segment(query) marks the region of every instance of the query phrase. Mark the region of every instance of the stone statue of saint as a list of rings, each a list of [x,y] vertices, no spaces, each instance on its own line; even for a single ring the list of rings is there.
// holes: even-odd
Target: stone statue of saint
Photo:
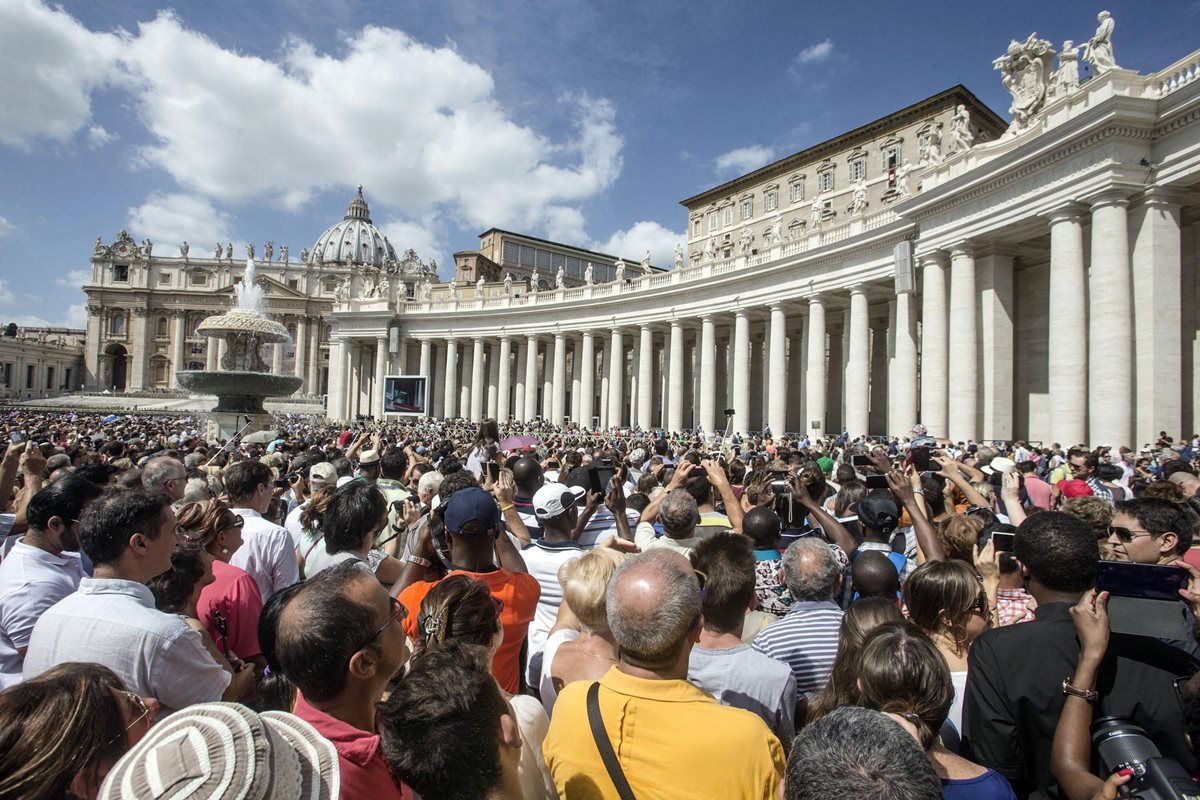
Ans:
[[[853,196],[850,213],[856,215],[864,214],[868,205],[867,198],[867,189],[864,181],[860,181],[854,186]]]
[[[185,239],[180,245],[180,249],[181,257],[185,260],[187,260],[189,251],[189,247],[188,243]]]
[[[233,245],[231,241],[226,244],[226,259],[232,261],[233,257]]]
[[[105,248],[104,244],[102,243],[102,239],[98,236],[96,239],[94,246],[93,253],[94,256],[99,256],[103,255]]]
[[[754,235],[750,230],[748,225],[743,224],[738,241],[738,250],[740,255],[750,255],[753,245]]]
[[[215,246],[213,259],[219,261],[220,261],[222,255],[223,249],[222,243],[217,242]]]
[[[564,274],[564,269],[560,266],[557,271],[555,277],[555,283],[556,289],[560,290],[565,288]]]
[[[674,251],[674,263],[675,269],[680,269],[683,267],[684,255],[682,244],[677,242]]]
[[[931,127],[921,142],[919,149],[919,157],[918,162],[924,164],[929,163],[936,164],[940,163],[942,159],[941,150],[941,140],[940,123]]]
[[[309,252],[306,248],[302,248],[300,255],[300,263],[307,263],[309,260]]]
[[[457,285],[454,281],[450,281],[448,285],[450,297],[451,300],[457,302],[458,296],[458,289]]]
[[[1115,26],[1115,22],[1108,11],[1101,11],[1097,17],[1099,24],[1094,35],[1085,47],[1084,59],[1090,63],[1098,76],[1112,69],[1119,68],[1115,62],[1113,52],[1112,37]]]
[[[970,114],[965,105],[959,104],[956,108],[951,127],[951,139],[954,151],[965,151],[970,149],[974,142],[974,135],[970,128]]]
[[[640,264],[642,273],[647,276],[651,271],[650,263],[651,257],[650,250],[647,248]]]
[[[364,272],[362,281],[361,281],[357,295],[360,298],[371,298],[377,296],[376,276],[373,270],[367,268]]]
[[[539,289],[539,274],[537,268],[535,267],[532,272],[530,278],[530,293],[536,294]]]
[[[289,261],[289,247],[286,245],[282,245],[280,251],[280,259],[282,263],[287,264]]]
[[[349,301],[350,281],[349,276],[340,282],[335,292],[335,300],[339,303],[345,303]]]
[[[313,251],[313,258],[314,264],[318,265],[322,265],[324,262],[323,253],[325,248],[320,247]]]
[[[707,262],[711,262],[715,260],[716,256],[716,242],[715,238],[710,238],[706,243],[703,253],[703,260]]]
[[[264,259],[267,263],[271,263],[274,252],[274,244],[273,240],[268,240],[264,246],[264,253],[263,255]]]
[[[255,247],[253,243],[246,243],[246,255],[248,259],[254,259],[255,255]]]
[[[625,270],[626,266],[622,259],[620,257],[615,263],[615,272],[614,281],[620,284],[624,282],[625,276]]]
[[[152,254],[153,245],[152,241],[147,238],[143,242],[143,248],[145,256],[147,259],[151,258]]]
[[[390,282],[386,273],[381,273],[378,283],[376,287],[376,292],[375,296],[385,300],[390,300]]]
[[[476,298],[482,298],[484,293],[485,279],[481,274],[476,284]]]
[[[1052,90],[1056,96],[1062,96],[1071,93],[1077,89],[1079,84],[1079,51],[1072,40],[1065,40],[1058,56],[1059,66],[1054,75],[1052,83]]]
[[[589,286],[594,285],[594,267],[592,262],[587,262],[584,275],[585,284]]]
[[[504,290],[506,295],[512,295],[512,290],[513,278],[511,273],[506,273],[504,279]]]
[[[823,218],[824,210],[821,196],[818,192],[813,198],[810,208],[810,229],[815,231],[819,229]]]
[[[783,228],[782,221],[778,213],[769,229],[769,242],[772,246],[781,244],[783,240]]]
[[[900,197],[907,197],[910,193],[910,186],[909,177],[913,169],[911,165],[906,162],[900,165],[895,172],[895,187]]]

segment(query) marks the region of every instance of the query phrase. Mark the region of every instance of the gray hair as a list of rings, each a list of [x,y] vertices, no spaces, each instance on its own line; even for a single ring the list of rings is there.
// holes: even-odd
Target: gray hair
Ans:
[[[148,461],[142,470],[141,477],[142,484],[145,489],[153,491],[162,491],[163,484],[181,474],[186,478],[186,472],[183,463],[173,458],[163,456],[154,458]]]
[[[662,502],[659,508],[658,517],[665,532],[672,534],[677,538],[686,538],[691,535],[699,521],[699,513],[696,501],[686,490],[676,489],[669,492]]]
[[[655,548],[629,559],[617,568],[608,584],[606,610],[608,623],[616,642],[623,652],[644,664],[657,665],[672,661],[684,645],[688,632],[695,623],[701,610],[699,583],[687,560],[678,553],[664,548]],[[638,581],[645,583],[636,589],[628,585]]]
[[[899,724],[879,712],[853,706],[842,706],[804,728],[795,741],[788,760],[785,783],[785,800],[938,800],[943,796],[941,783],[923,749]]]
[[[782,562],[786,584],[794,600],[826,600],[832,598],[840,572],[839,564],[828,543],[819,538],[810,537],[800,539],[791,544],[784,552]]]
[[[435,470],[430,470],[422,475],[418,482],[418,496],[424,496],[430,498],[437,495],[444,477],[441,473]]]
[[[204,501],[214,496],[207,480],[203,478],[190,478],[186,484],[184,494],[179,503],[179,507],[191,503]]]

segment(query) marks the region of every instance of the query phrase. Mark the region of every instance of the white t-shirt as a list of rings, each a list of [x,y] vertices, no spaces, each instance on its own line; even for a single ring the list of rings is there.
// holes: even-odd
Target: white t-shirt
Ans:
[[[299,573],[295,545],[287,530],[266,520],[255,510],[244,508],[233,508],[233,512],[245,520],[242,532],[243,544],[229,559],[230,564],[244,570],[253,577],[259,586],[264,604],[276,592],[299,581]]]
[[[21,682],[23,662],[18,650],[27,648],[36,622],[45,611],[62,599],[76,591],[83,576],[82,566],[78,556],[70,553],[56,555],[18,541],[0,565],[0,690]]]
[[[528,654],[526,673],[527,684],[531,686],[539,684],[541,660],[534,657],[542,653],[548,633],[555,623],[563,597],[563,589],[557,578],[559,568],[565,563],[581,556],[585,550],[575,541],[562,541],[546,542],[543,538],[521,551],[528,573],[537,580],[541,588],[541,594],[527,632]]]
[[[580,632],[570,628],[557,631],[549,636],[546,641],[543,653],[543,665],[538,686],[542,704],[548,715],[552,714],[552,710],[557,698],[557,692],[552,681],[551,672],[552,663],[559,647],[566,642],[577,640],[580,636]]]
[[[527,695],[513,695],[510,700],[516,719],[522,743],[518,774],[523,793],[524,800],[556,800],[558,796],[543,756],[543,744],[548,732],[549,720],[547,713],[534,697]]]

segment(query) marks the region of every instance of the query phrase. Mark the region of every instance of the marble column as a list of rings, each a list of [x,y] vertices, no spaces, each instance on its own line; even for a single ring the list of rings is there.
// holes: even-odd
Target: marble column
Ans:
[[[512,342],[509,336],[505,335],[500,338],[499,353],[497,361],[499,371],[497,379],[497,408],[496,417],[498,421],[502,423],[508,420],[511,415],[511,380]]]
[[[984,440],[997,440],[1010,441],[1014,439],[1014,296],[1013,257],[1011,253],[990,249],[977,258],[977,273],[980,307],[980,358],[982,403],[981,436]]]
[[[580,380],[579,424],[584,427],[591,428],[594,414],[596,364],[594,334],[592,330],[584,330],[582,336],[581,352],[580,361],[581,365]]]
[[[459,416],[458,362],[457,341],[453,336],[446,339],[445,367],[444,371],[445,379],[444,389],[445,399],[445,409],[444,413],[446,418],[455,418]]]
[[[285,343],[274,343],[271,347],[271,368],[272,374],[281,375],[283,371],[284,355],[284,349]]]
[[[538,354],[538,340],[536,336],[528,336],[525,349],[525,374],[524,420],[529,421],[534,419],[537,415],[537,376]]]
[[[786,314],[781,304],[775,303],[770,305],[769,338],[769,372],[767,376],[768,406],[767,425],[775,437],[782,436],[787,429],[787,403],[788,391],[786,347],[787,348]]]
[[[787,424],[786,431],[803,433],[808,427],[805,421],[805,394],[806,386],[804,373],[806,368],[804,349],[806,343],[801,332],[792,331],[788,338],[788,352],[787,375],[788,384],[787,399]],[[803,320],[799,320],[798,324],[803,324]]]
[[[458,380],[459,394],[458,406],[460,417],[471,419],[471,398],[473,350],[464,343],[459,365],[459,376]]]
[[[553,397],[554,393],[553,376],[553,339],[547,341],[540,365],[540,369],[542,392],[539,410],[540,416],[544,419],[550,420],[553,416]]]
[[[609,385],[611,354],[611,345],[602,337],[597,345],[600,352],[600,365],[599,406],[597,410],[601,428],[607,428],[609,417],[609,404],[610,394]]]
[[[306,366],[308,358],[308,331],[307,318],[301,317],[297,322],[295,346],[295,357],[293,367],[293,373],[294,377],[306,378]],[[315,393],[315,390],[308,385],[302,384],[299,393]]]
[[[952,248],[950,274],[950,363],[955,366],[949,395],[948,424],[949,437],[953,442],[979,438],[978,417],[978,372],[976,267],[974,249],[968,245],[963,244]]]
[[[744,435],[749,431],[750,409],[750,356],[749,317],[746,310],[738,309],[734,315],[734,321],[732,351],[732,370],[729,379],[733,389],[732,407],[734,411],[733,422],[734,431]]]
[[[889,345],[889,331],[894,323],[894,312],[889,302],[888,318],[873,321],[870,331],[870,395],[868,425],[868,435],[883,435],[887,433],[888,427],[887,413],[888,405]]]
[[[566,367],[566,336],[561,332],[556,332],[554,338],[553,373],[551,383],[552,402],[550,418],[554,425],[561,425],[566,414],[565,397],[567,384]]]
[[[667,413],[664,427],[669,431],[680,431],[683,427],[684,399],[684,332],[680,320],[672,320],[670,327],[669,342],[667,401]]]
[[[947,256],[942,251],[921,255],[922,291],[920,379],[920,419],[930,435],[943,438],[948,435],[949,361],[949,333],[947,311]]]
[[[571,337],[570,358],[571,389],[567,412],[571,419],[578,424],[581,418],[581,400],[580,402],[582,383],[581,344],[579,338]]]
[[[318,395],[322,393],[320,372],[321,366],[321,334],[322,324],[319,319],[314,319],[309,327],[310,341],[309,345],[307,390],[309,394]],[[330,361],[330,374],[332,374],[332,361]],[[328,394],[328,385],[325,392]]]
[[[387,336],[376,338],[375,359],[372,398],[369,414],[377,419],[383,419],[384,391],[384,379],[388,372],[387,368],[388,362],[388,341]]]
[[[765,363],[769,346],[769,332],[764,329],[761,338],[753,329],[753,321],[751,321],[749,368],[749,389],[750,403],[747,421],[748,431],[761,432],[765,425],[767,396],[765,389],[766,375]]]
[[[896,323],[894,329],[894,360],[888,392],[891,423],[889,434],[895,436],[909,436],[917,420],[917,336],[916,299],[912,294],[899,294],[896,298]]]
[[[1087,326],[1086,288],[1081,211],[1076,205],[1054,211],[1049,218],[1050,237],[1048,375],[1049,398],[1054,410],[1049,417],[1049,438],[1066,447],[1087,442],[1088,348],[1081,345]]]
[[[185,350],[185,313],[179,309],[172,318],[173,347],[172,368],[169,378],[169,384],[171,388],[176,388],[175,376],[178,372],[187,368]]]
[[[850,296],[850,328],[845,345],[847,352],[847,368],[843,383],[846,394],[846,417],[844,425],[851,437],[863,436],[869,432],[870,382],[870,327],[868,299],[863,286],[859,285],[852,288]]]
[[[1183,317],[1182,298],[1180,211],[1181,197],[1163,190],[1150,189],[1131,211],[1134,338],[1136,358],[1136,440],[1126,443],[1136,448],[1142,444],[1155,441],[1160,430],[1186,435],[1182,428],[1185,393],[1183,374]],[[1111,442],[1118,447],[1123,442]]]
[[[446,404],[444,393],[445,381],[444,356],[443,352],[445,345],[431,345],[431,359],[428,383],[430,396],[432,400],[430,407],[430,415],[436,418],[445,418]]]
[[[346,416],[345,410],[344,381],[346,360],[342,340],[334,339],[330,344],[330,362],[329,385],[327,395],[327,416],[334,420],[344,420]]]
[[[1089,361],[1088,396],[1090,442],[1094,444],[1108,443],[1115,447],[1138,444],[1134,439],[1134,387],[1132,290],[1128,228],[1128,199],[1124,193],[1105,193],[1092,201],[1091,251],[1089,285]]]
[[[711,315],[704,315],[701,320],[701,331],[699,347],[700,377],[699,424],[706,434],[711,436],[716,430],[716,404],[717,398],[716,375],[717,370],[716,353],[715,323]]]
[[[640,329],[640,346],[637,397],[637,425],[644,430],[649,430],[653,428],[653,365],[654,358],[653,331],[648,324],[643,324]]]
[[[806,405],[807,409],[802,432],[814,438],[822,438],[825,434],[826,404],[826,377],[827,373],[826,356],[826,311],[823,296],[817,295],[809,298],[808,328],[804,338],[807,342],[807,363],[806,372],[807,396]]]
[[[131,347],[129,353],[127,375],[127,386],[129,390],[137,391],[147,388],[147,369],[149,365],[150,349],[147,345],[148,333],[151,327],[148,323],[147,310],[144,306],[133,309],[128,321]],[[22,375],[22,382],[26,377]]]
[[[419,368],[419,374],[430,379],[430,383],[432,378],[430,371],[432,364],[432,342],[428,339],[421,339],[420,343]]]
[[[485,391],[484,378],[485,372],[484,353],[485,341],[480,337],[476,337],[473,342],[473,352],[471,364],[470,417],[472,422],[481,422],[484,415],[484,401]]]
[[[621,329],[615,326],[612,331],[609,358],[609,414],[607,422],[607,426],[622,426],[624,417],[624,384],[625,362],[623,338]]]

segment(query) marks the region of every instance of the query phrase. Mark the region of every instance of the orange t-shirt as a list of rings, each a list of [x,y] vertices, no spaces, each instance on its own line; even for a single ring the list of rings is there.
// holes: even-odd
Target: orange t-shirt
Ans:
[[[531,576],[524,573],[512,573],[502,568],[490,572],[480,573],[457,570],[446,575],[465,575],[487,585],[492,594],[500,603],[499,617],[504,633],[503,642],[494,656],[492,668],[493,674],[504,690],[512,694],[518,693],[520,688],[520,651],[540,596],[540,584]],[[408,586],[397,597],[409,612],[403,623],[406,632],[413,641],[417,641],[417,628],[420,606],[427,593],[436,585],[437,581],[419,581]]]

